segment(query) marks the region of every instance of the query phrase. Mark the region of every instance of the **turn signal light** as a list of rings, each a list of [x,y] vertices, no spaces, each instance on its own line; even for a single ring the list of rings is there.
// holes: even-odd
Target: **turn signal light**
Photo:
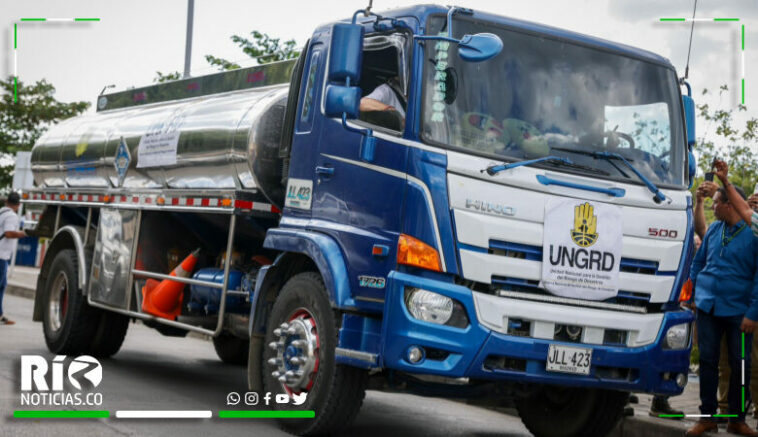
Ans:
[[[398,263],[411,266],[418,267],[435,271],[441,271],[439,255],[436,249],[417,239],[407,235],[401,234],[398,241]]]
[[[691,299],[693,290],[693,284],[691,280],[692,279],[688,279],[682,287],[679,298],[679,302],[687,302]]]

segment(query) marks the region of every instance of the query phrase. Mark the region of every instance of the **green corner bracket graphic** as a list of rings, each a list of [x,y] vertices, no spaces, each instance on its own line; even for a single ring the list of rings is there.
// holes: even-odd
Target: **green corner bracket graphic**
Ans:
[[[745,106],[745,25],[741,25],[741,47],[740,51],[741,63],[741,75],[740,79],[741,97],[741,104]],[[740,22],[740,18],[659,18],[659,22],[693,22],[691,21],[700,22]]]
[[[14,63],[13,86],[13,102],[18,103],[18,74],[17,70],[18,64],[17,56],[18,48],[18,22],[13,22],[13,43]],[[17,21],[22,22],[99,22],[101,18],[33,18],[25,17]]]

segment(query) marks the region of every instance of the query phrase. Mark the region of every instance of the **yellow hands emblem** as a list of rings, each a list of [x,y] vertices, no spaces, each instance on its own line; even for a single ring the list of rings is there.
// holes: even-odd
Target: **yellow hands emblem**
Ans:
[[[595,243],[598,237],[597,231],[597,216],[594,215],[594,208],[590,203],[585,203],[575,207],[574,222],[574,227],[571,232],[571,235],[574,242],[581,247],[588,247]]]

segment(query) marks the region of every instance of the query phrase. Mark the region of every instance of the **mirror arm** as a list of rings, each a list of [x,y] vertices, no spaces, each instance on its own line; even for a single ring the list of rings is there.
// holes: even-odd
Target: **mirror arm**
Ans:
[[[380,18],[380,16],[372,12],[367,9],[361,9],[356,11],[353,15],[351,24],[357,24],[357,18],[360,14],[367,18],[371,16],[375,16],[379,18]]]
[[[455,13],[462,13],[466,15],[472,15],[473,11],[472,9],[457,7],[451,7],[448,12],[447,17],[448,38],[453,38],[452,29],[452,18]]]
[[[460,43],[460,40],[454,38],[442,36],[430,35],[414,35],[414,39],[421,41],[424,40],[437,40],[446,41],[454,43]]]
[[[687,88],[687,94],[690,98],[692,95],[692,90],[691,85],[684,79],[686,78],[680,78],[679,82],[680,86],[686,86]]]

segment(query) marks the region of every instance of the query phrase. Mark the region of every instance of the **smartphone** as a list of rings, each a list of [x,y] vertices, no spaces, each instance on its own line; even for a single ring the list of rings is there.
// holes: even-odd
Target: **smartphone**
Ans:
[[[705,181],[713,182],[714,178],[714,173],[712,172],[706,172],[705,175]],[[758,185],[757,183],[756,189],[758,189]]]

